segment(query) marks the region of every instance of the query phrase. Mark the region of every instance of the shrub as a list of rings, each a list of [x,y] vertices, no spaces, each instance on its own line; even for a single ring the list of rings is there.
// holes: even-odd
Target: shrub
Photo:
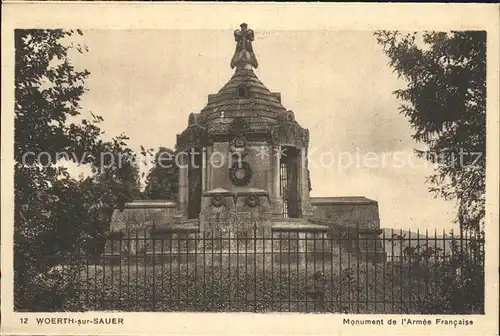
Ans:
[[[81,310],[158,311],[246,311],[267,312],[271,311],[322,312],[380,313],[402,310],[399,297],[400,289],[393,290],[392,305],[379,303],[390,299],[389,277],[384,278],[377,270],[383,266],[377,264],[373,265],[353,259],[351,264],[337,264],[321,263],[304,265],[290,264],[281,265],[277,264],[272,267],[257,263],[244,263],[239,265],[227,263],[214,264],[182,265],[166,265],[162,267],[141,266],[137,264],[116,266],[91,266],[82,276],[79,301]]]

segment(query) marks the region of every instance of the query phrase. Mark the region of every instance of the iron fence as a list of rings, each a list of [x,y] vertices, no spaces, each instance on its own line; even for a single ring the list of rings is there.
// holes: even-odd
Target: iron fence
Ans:
[[[105,250],[99,259],[85,258],[78,261],[78,276],[77,287],[79,310],[164,311],[218,311],[371,313],[481,313],[484,287],[484,235],[466,232],[456,235],[452,233],[384,231],[379,235],[365,235],[352,230],[343,233],[321,232],[316,233],[255,231],[249,236],[225,229],[202,233],[166,231],[159,233],[142,230],[120,236],[108,237]]]

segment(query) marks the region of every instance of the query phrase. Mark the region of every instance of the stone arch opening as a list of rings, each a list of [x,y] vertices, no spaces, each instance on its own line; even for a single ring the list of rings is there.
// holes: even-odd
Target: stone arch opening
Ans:
[[[282,154],[280,158],[280,192],[283,203],[282,215],[286,218],[297,218],[301,217],[301,213],[299,189],[299,162],[300,150],[294,147],[288,146],[282,146]]]

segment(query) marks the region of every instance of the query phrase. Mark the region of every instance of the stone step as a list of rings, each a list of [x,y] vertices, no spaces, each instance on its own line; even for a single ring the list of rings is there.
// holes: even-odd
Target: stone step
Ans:
[[[310,232],[319,233],[328,231],[328,227],[323,225],[316,224],[310,223],[307,219],[299,218],[287,218],[285,219],[275,220],[272,225],[272,231],[293,232]]]

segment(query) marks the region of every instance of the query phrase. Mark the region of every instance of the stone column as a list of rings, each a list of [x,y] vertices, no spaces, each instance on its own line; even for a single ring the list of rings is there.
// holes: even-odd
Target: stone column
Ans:
[[[188,164],[189,160],[187,152],[182,152],[179,156],[178,160],[179,168],[179,196],[178,194],[179,209],[181,212],[183,217],[187,216],[188,198]]]
[[[207,178],[206,170],[207,166],[206,161],[206,147],[202,147],[201,150],[201,156],[202,154],[201,163],[201,167],[200,172],[201,170],[201,176],[202,186],[201,191],[202,193],[206,191],[207,190],[206,186]]]
[[[269,198],[270,200],[274,200],[274,170],[272,156],[271,158],[272,152],[272,148],[271,144],[265,144],[268,146],[267,148],[269,152],[269,159],[267,162],[267,168],[265,172],[266,180],[266,191],[268,192]]]
[[[208,190],[209,176],[209,172],[208,155],[209,147],[202,147],[202,164],[201,168],[202,180],[202,184],[201,207],[199,216],[199,220],[200,230],[204,231],[205,223],[205,211],[206,198],[203,194]]]
[[[296,172],[297,186],[297,206],[299,207],[298,212],[299,210],[299,215],[302,216],[303,200],[303,198],[305,195],[303,191],[303,177],[304,173],[303,164],[302,153],[302,149],[300,149],[298,154],[294,161],[295,161]]]
[[[280,194],[280,157],[278,154],[280,153],[281,147],[280,145],[274,145],[270,154],[271,156],[272,183],[271,198],[273,203],[272,208],[272,212],[274,216],[281,217],[282,215],[282,208],[283,204],[281,195]]]
[[[212,170],[211,161],[212,151],[212,147],[206,147],[205,162],[206,167],[205,168],[205,191],[207,191],[213,189],[212,184]]]
[[[308,193],[309,195],[308,186],[308,180],[306,162],[307,152],[305,148],[300,149],[299,163],[300,175],[301,195],[301,199],[303,203],[307,198],[308,201]]]
[[[300,152],[299,162],[300,178],[301,190],[300,188],[301,198],[301,204],[302,216],[304,217],[313,216],[313,209],[310,203],[309,186],[307,166],[306,164],[307,158],[307,148],[302,148]]]

